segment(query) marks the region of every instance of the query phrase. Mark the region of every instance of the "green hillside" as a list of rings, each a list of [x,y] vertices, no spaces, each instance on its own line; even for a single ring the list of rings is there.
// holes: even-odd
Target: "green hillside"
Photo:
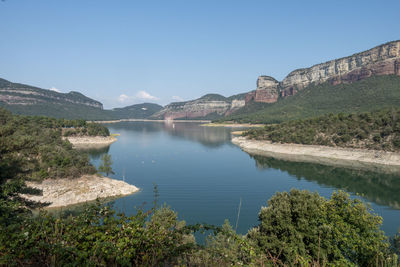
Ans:
[[[309,118],[324,114],[346,112],[344,113],[371,111],[383,108],[396,107],[400,107],[400,77],[391,75],[386,76],[375,76],[356,82],[349,84],[332,85],[328,82],[318,85],[312,85],[302,90],[294,96],[279,99],[276,103],[269,104],[253,103],[239,110],[229,117],[224,118],[218,121],[227,121],[231,120],[239,122],[264,123],[277,123],[288,120]]]
[[[273,142],[333,146],[393,151],[400,151],[400,109],[393,108],[378,111],[347,115],[343,113],[326,115],[304,120],[297,120],[275,124],[266,125],[264,129],[253,129],[244,133],[245,136],[260,140],[269,140]]]
[[[95,120],[107,120],[126,119],[130,118],[139,119],[147,118],[162,108],[162,106],[156,104],[148,103],[133,105],[127,107],[110,110],[104,110],[102,103],[87,97],[78,92],[72,91],[68,93],[61,93],[28,85],[17,83],[13,83],[0,78],[0,106],[10,111],[14,114],[36,116],[45,116],[57,118]]]

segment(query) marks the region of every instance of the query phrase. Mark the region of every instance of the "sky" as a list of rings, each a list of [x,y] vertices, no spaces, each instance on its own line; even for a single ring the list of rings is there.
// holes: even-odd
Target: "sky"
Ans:
[[[165,105],[171,102],[194,99],[208,93],[216,93],[228,96],[254,90],[258,75],[269,75],[280,81],[291,71],[365,50],[386,42],[400,39],[400,1],[365,1],[352,0],[318,1],[204,0],[118,1],[82,0],[0,0],[0,77],[12,81],[63,92],[78,91],[103,103],[107,109],[145,102],[152,102]]]

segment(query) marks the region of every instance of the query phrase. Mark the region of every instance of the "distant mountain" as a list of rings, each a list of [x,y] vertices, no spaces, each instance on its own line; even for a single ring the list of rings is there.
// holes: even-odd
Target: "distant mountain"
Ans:
[[[182,102],[175,102],[170,104],[166,106],[161,110],[152,115],[150,118],[157,119],[215,119],[220,118],[227,115],[244,106],[246,93],[240,94],[229,97],[225,97],[221,95],[217,94],[208,94],[201,97],[195,100],[186,101]]]
[[[350,83],[365,79],[372,76],[381,75],[395,75],[400,76],[400,40],[386,43],[365,51],[346,57],[329,61],[324,63],[318,64],[308,68],[298,69],[291,72],[280,82],[269,76],[260,76],[257,81],[257,89],[249,93],[246,97],[246,103],[253,101],[258,102],[273,103],[278,101],[278,98],[283,98],[294,95],[309,86],[321,84],[327,82],[333,85],[345,83]]]
[[[336,85],[327,82],[317,85],[311,85],[301,90],[293,96],[282,98],[278,101],[274,103],[268,103],[250,102],[230,116],[225,117],[219,120],[243,122],[262,123],[278,123],[289,120],[309,118],[325,114],[343,112],[347,113],[373,111],[384,108],[400,107],[400,76],[390,75],[384,76],[374,76],[352,83],[344,83]]]
[[[146,118],[159,110],[163,107],[156,104],[147,103],[134,105],[123,108],[118,108],[111,110],[103,110],[103,104],[98,101],[89,98],[78,92],[60,93],[54,91],[17,83],[13,83],[0,78],[0,106],[5,108],[16,114],[48,116],[59,118],[73,119],[102,120],[129,119],[129,118],[138,119]]]
[[[149,117],[155,113],[160,111],[163,107],[160,105],[152,103],[144,103],[142,104],[137,104],[121,108],[114,108],[111,112],[114,117],[121,119],[128,119],[132,118],[139,119],[144,119]]]
[[[307,118],[328,113],[371,111],[382,108],[400,106],[400,41],[393,41],[354,55],[330,61],[307,68],[295,70],[280,82],[269,76],[260,76],[257,81],[257,89],[247,94],[245,98],[245,106],[237,110],[229,116],[220,120],[231,120],[243,122],[274,123],[294,119]]]

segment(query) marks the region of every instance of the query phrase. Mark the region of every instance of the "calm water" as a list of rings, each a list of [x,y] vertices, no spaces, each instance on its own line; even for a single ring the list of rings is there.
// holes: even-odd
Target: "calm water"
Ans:
[[[220,225],[227,219],[235,226],[240,198],[242,202],[238,227],[238,232],[243,233],[257,224],[257,216],[261,206],[266,205],[266,201],[277,191],[287,191],[293,188],[306,189],[319,192],[322,196],[329,197],[334,190],[343,189],[355,196],[361,195],[364,200],[370,203],[375,212],[384,218],[383,231],[392,236],[400,226],[400,175],[390,175],[305,163],[296,163],[249,155],[231,143],[230,129],[224,128],[202,127],[195,123],[128,122],[107,125],[112,133],[119,133],[118,141],[106,149],[91,152],[92,161],[98,166],[100,156],[104,153],[109,153],[114,161],[113,168],[115,175],[110,176],[119,179],[124,179],[129,183],[137,186],[141,189],[139,193],[115,201],[115,207],[129,214],[135,213],[135,207],[145,206],[150,209],[154,200],[153,183],[157,184],[159,192],[159,203],[165,203],[178,212],[179,217],[190,223],[203,222]]]

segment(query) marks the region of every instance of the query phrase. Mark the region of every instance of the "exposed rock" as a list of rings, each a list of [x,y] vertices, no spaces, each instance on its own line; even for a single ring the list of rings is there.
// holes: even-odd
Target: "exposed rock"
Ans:
[[[182,102],[178,102],[172,103],[166,106],[160,111],[154,114],[151,118],[158,119],[172,120],[175,119],[185,119],[206,118],[209,116],[217,117],[221,117],[229,114],[245,105],[244,95],[239,95],[241,96],[227,98],[223,96],[215,94],[208,94],[198,99],[190,101]]]
[[[52,208],[62,207],[96,200],[98,198],[106,198],[130,195],[138,191],[138,188],[123,181],[95,175],[87,175],[74,179],[47,179],[40,183],[32,182],[27,182],[27,186],[39,189],[43,191],[43,195],[23,195],[21,196],[30,200],[45,203],[52,203],[47,207]]]
[[[40,102],[51,102],[51,101],[60,103],[65,102],[74,104],[83,105],[96,108],[103,109],[103,105],[99,102],[89,98],[78,92],[72,91],[66,94],[44,89],[39,88],[23,84],[13,83],[3,79],[0,79],[0,101],[1,101],[9,105],[32,105],[36,104]]]
[[[273,143],[269,141],[249,139],[245,137],[232,137],[232,143],[239,146],[244,151],[252,155],[257,155],[290,161],[301,162],[309,162],[327,165],[346,167],[358,169],[365,169],[373,171],[392,173],[400,173],[400,153],[363,149],[357,149],[311,145],[291,144]]]
[[[294,70],[279,83],[273,78],[266,76],[259,76],[257,84],[257,89],[246,96],[246,104],[250,101],[271,103],[277,101],[279,95],[282,97],[293,95],[297,92],[312,84],[319,84],[328,81],[335,85],[342,83],[349,83],[367,78],[374,75],[400,75],[400,41],[394,41],[373,48],[369,50],[346,57],[315,65],[309,68]]]
[[[279,82],[275,79],[273,77],[267,76],[260,76],[257,81],[257,89],[247,94],[245,99],[246,103],[250,102],[251,101],[259,102],[270,103],[276,102],[279,96]]]
[[[106,147],[110,145],[118,139],[113,136],[109,136],[105,137],[99,136],[80,136],[78,137],[72,136],[68,137],[64,137],[63,139],[66,139],[74,146],[72,147],[80,149],[95,148],[99,148]]]

